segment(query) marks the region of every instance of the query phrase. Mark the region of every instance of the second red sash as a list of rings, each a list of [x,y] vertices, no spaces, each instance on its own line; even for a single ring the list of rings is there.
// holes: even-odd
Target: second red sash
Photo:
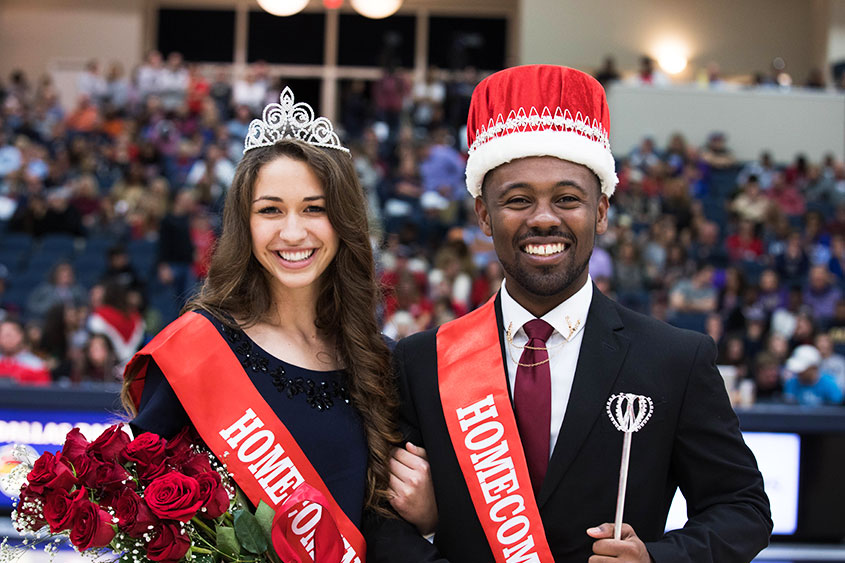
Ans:
[[[237,358],[213,324],[198,313],[186,313],[170,325],[136,355],[127,367],[127,373],[139,372],[130,394],[138,407],[147,359],[151,355],[164,374],[204,442],[225,465],[241,489],[255,505],[262,500],[277,511],[277,521],[282,512],[290,518],[282,525],[298,561],[320,563],[363,563],[366,544],[362,535],[336,502],[298,444],[252,384]],[[315,537],[318,544],[323,530],[331,531],[331,525],[323,526],[332,518],[344,542],[330,550],[332,555],[315,550]],[[302,495],[311,488],[317,489],[311,500]],[[323,511],[327,511],[330,518],[323,518]]]
[[[497,563],[506,563],[512,561],[554,563],[534,495],[508,391],[500,345],[493,298],[480,308],[440,327],[436,335],[439,389],[448,431],[475,509]]]

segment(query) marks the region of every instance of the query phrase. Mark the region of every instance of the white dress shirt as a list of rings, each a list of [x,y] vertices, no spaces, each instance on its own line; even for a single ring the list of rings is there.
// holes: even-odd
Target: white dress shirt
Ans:
[[[550,454],[553,452],[568,404],[593,291],[592,280],[589,274],[586,283],[574,295],[540,318],[550,324],[554,329],[546,344],[548,349],[551,378],[551,405]],[[510,296],[503,280],[501,291],[501,299],[506,351],[506,363],[510,388],[513,393],[518,363],[528,338],[522,327],[527,322],[536,318]],[[512,344],[507,341],[508,327],[511,327]]]

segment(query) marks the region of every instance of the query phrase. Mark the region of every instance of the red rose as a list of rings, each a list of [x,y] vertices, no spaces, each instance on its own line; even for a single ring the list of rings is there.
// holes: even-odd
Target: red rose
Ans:
[[[163,519],[172,519],[187,522],[196,514],[203,504],[199,496],[199,485],[195,479],[177,472],[171,472],[153,480],[147,487],[145,493],[145,499],[153,514]]]
[[[185,462],[181,465],[181,472],[190,476],[195,476],[199,474],[211,472],[213,471],[207,453],[199,453],[193,455]]]
[[[102,466],[107,464],[89,455],[85,454],[77,457],[73,464],[73,469],[76,474],[78,481],[83,484],[92,488],[96,487],[97,474]]]
[[[31,492],[27,486],[21,491],[20,498],[16,509],[17,515],[17,522],[32,531],[36,531],[43,527],[47,523],[43,515],[43,510],[45,499],[40,495]]]
[[[152,527],[156,525],[158,521],[144,501],[136,492],[130,489],[122,489],[110,500],[110,504],[114,509],[115,515],[118,519],[118,528],[132,537],[137,538],[150,531]]]
[[[80,489],[82,494],[74,497],[71,506],[72,515],[71,530],[69,536],[71,543],[78,549],[82,551],[92,548],[105,547],[111,542],[115,535],[115,528],[112,523],[112,516],[96,504],[88,500],[84,489]]]
[[[200,491],[200,497],[203,503],[203,511],[201,515],[206,518],[211,519],[217,518],[227,511],[229,507],[230,501],[227,491],[223,486],[220,475],[216,471],[212,471],[194,476],[199,485]]]
[[[191,542],[187,535],[179,526],[168,523],[163,523],[158,527],[158,532],[152,540],[147,546],[147,556],[150,560],[157,561],[177,561],[185,555],[191,546]]]
[[[87,449],[90,443],[82,434],[79,428],[73,428],[67,435],[62,451],[63,456],[73,464],[77,464],[77,458],[84,456],[87,456]]]
[[[138,475],[142,480],[151,480],[163,474],[166,469],[165,465],[166,455],[165,450],[167,442],[158,435],[151,433],[143,433],[129,443],[120,455],[122,461],[135,464]]]
[[[89,454],[99,460],[108,462],[117,460],[121,452],[131,440],[128,434],[123,431],[122,425],[113,425],[108,428],[93,442],[88,445],[87,450]]]
[[[47,496],[44,501],[43,515],[49,526],[51,532],[55,533],[70,529],[72,513],[71,507],[74,500],[63,491],[55,491]],[[84,489],[80,489],[74,497],[75,499],[80,493],[84,494]]]
[[[98,466],[94,472],[90,472],[86,479],[86,483],[90,488],[105,492],[112,492],[124,488],[134,488],[135,484],[130,475],[122,466],[115,462],[103,462]]]
[[[62,462],[62,453],[54,454],[47,452],[37,459],[27,477],[29,491],[36,494],[43,495],[46,490],[58,490],[69,491],[78,481],[68,466]]]
[[[176,467],[180,467],[192,454],[191,445],[199,440],[191,426],[186,426],[175,436],[167,441],[166,452],[167,457],[170,464]]]

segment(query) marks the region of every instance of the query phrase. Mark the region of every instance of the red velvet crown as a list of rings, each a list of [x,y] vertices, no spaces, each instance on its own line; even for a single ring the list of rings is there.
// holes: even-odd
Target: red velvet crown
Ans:
[[[610,119],[604,89],[594,78],[578,70],[554,65],[526,65],[503,70],[488,77],[475,88],[471,100],[467,128],[469,155],[466,172],[468,189],[474,197],[480,196],[483,179],[487,172],[511,160],[533,156],[553,156],[587,166],[600,178],[602,193],[611,197],[617,182],[614,162],[609,143]]]

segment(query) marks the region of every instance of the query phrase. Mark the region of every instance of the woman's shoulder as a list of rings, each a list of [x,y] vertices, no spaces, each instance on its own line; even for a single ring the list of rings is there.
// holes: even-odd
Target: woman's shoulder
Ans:
[[[155,350],[166,344],[175,336],[184,330],[197,328],[197,326],[210,323],[220,332],[222,324],[214,315],[207,311],[198,309],[185,312],[158,332],[137,354],[150,354]]]

